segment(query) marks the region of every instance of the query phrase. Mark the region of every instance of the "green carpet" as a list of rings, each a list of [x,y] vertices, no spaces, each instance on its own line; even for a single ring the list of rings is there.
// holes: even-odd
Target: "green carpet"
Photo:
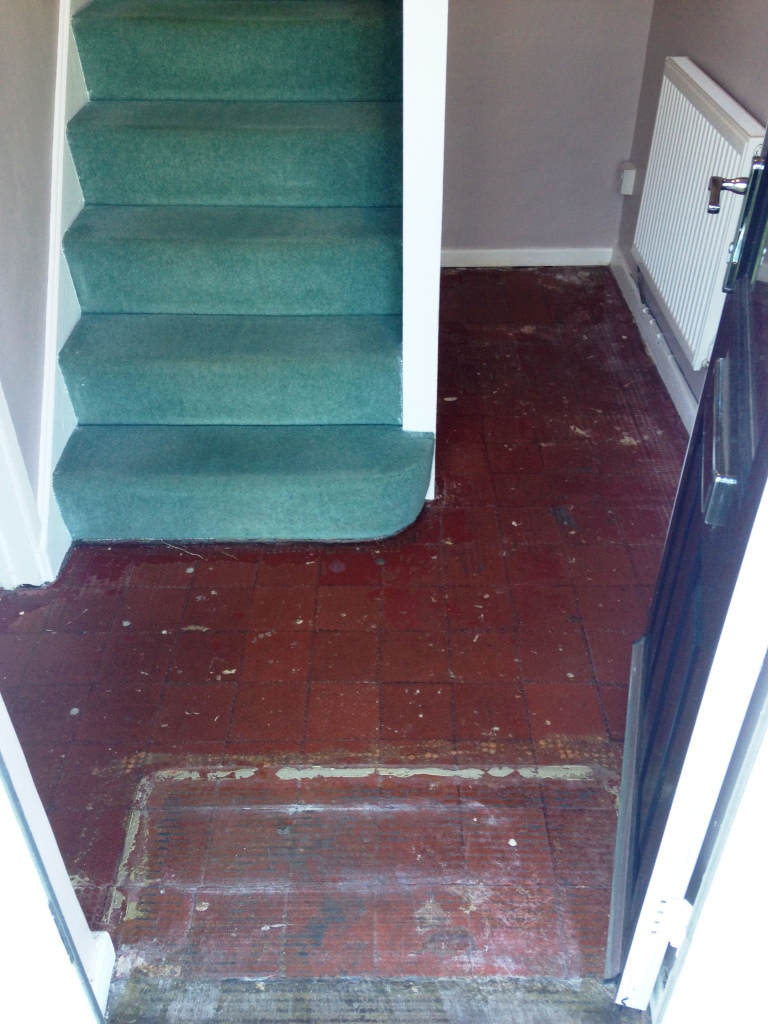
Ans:
[[[400,367],[401,337],[399,317],[277,317],[161,315],[98,315],[83,315],[60,357],[80,423],[253,424],[400,424],[401,415]]]
[[[70,122],[68,136],[87,205],[65,236],[64,248],[83,314],[61,353],[60,365],[80,423],[56,468],[54,488],[66,523],[76,539],[365,539],[397,532],[413,521],[422,506],[430,475],[434,438],[401,430],[402,412],[402,7],[399,0],[95,0],[74,16],[73,26],[91,100]]]
[[[405,433],[397,427],[377,426],[81,426],[74,432],[57,468],[57,495],[64,517],[82,540],[153,539],[161,516],[165,536],[182,539],[336,540],[353,534],[358,539],[373,539],[402,531],[419,513],[429,481],[433,443],[431,435]],[[82,506],[82,494],[88,493],[87,509]]]
[[[73,23],[91,99],[135,99],[324,101],[400,100],[402,73],[402,10],[398,0],[97,0],[77,13]]]
[[[88,203],[145,205],[166,204],[297,206],[399,206],[402,198],[401,107],[400,103],[144,102],[93,102],[85,106],[69,124],[69,137],[85,197]]]
[[[393,314],[401,311],[401,217],[399,208],[301,208],[202,206],[87,206],[65,236],[65,250],[83,312],[149,313],[154,312],[290,315]]]

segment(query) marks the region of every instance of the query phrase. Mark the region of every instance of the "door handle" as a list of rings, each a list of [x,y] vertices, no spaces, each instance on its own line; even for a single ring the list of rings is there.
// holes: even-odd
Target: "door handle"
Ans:
[[[740,178],[727,179],[727,184],[733,186],[728,190],[744,193],[745,197],[735,238],[729,249],[728,263],[723,288],[725,292],[732,291],[743,263],[754,282],[762,258],[764,242],[754,251],[743,253],[743,244],[754,213],[758,189],[763,174],[766,168],[766,158],[760,155],[753,157],[749,179]],[[722,181],[721,189],[726,187],[726,181],[712,177],[711,182],[709,212],[717,212],[719,208],[719,192],[715,183]],[[742,189],[742,184],[746,179],[746,186]]]
[[[716,176],[711,176],[709,184],[709,199],[707,211],[710,214],[718,214],[721,209],[720,199],[722,191],[727,191],[742,195],[746,193],[749,181],[748,177],[738,177],[729,179]]]
[[[702,479],[701,502],[705,523],[714,526],[724,525],[739,483],[731,470],[731,451],[730,366],[728,356],[717,359],[714,368],[713,395],[709,431],[705,420],[702,460]]]

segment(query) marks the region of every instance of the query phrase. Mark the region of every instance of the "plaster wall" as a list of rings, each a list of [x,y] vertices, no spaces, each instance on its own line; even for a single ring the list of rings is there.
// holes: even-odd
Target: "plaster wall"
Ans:
[[[450,0],[443,247],[489,249],[595,247],[615,245],[623,205],[617,190],[618,165],[629,156],[654,0]]]

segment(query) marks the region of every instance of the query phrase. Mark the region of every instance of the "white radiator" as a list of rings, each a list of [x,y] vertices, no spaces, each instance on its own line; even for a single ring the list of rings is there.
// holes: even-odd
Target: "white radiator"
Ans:
[[[688,58],[667,58],[632,253],[656,304],[695,370],[707,365],[724,303],[723,285],[729,248],[737,227],[743,200],[737,195],[724,193],[720,215],[707,214],[708,184],[712,175],[728,178],[748,175],[752,158],[760,150],[765,129]]]

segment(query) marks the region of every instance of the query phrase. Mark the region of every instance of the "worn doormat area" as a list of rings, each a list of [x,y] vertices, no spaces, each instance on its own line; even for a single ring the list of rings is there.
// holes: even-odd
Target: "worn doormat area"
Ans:
[[[146,777],[138,789],[108,922],[118,948],[117,978],[205,979],[482,977],[487,976],[573,978],[602,971],[616,818],[617,776],[603,767],[583,766],[456,768],[367,766],[160,770]]]
[[[571,982],[536,979],[449,979],[389,980],[341,979],[200,982],[144,977],[119,982],[113,987],[109,1018],[111,1024],[311,1024],[612,1024],[630,1019],[638,1024],[647,1020],[647,1015],[620,1008],[613,1003],[614,990],[591,978]]]

